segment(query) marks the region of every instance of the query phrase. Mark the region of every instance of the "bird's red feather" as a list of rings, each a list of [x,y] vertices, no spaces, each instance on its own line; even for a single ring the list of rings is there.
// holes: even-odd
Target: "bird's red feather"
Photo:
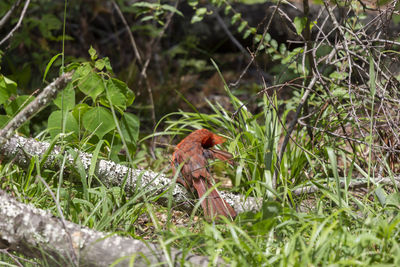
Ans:
[[[223,143],[226,139],[211,132],[205,129],[201,129],[193,132],[181,141],[176,147],[172,159],[172,164],[174,175],[179,165],[183,163],[179,177],[177,181],[193,192],[194,188],[200,198],[206,193],[208,189],[212,187],[212,182],[211,175],[207,167],[208,163],[207,159],[220,159],[232,164],[232,154],[226,151],[211,149],[215,145]],[[217,190],[213,189],[201,204],[206,218],[212,218],[221,215],[232,218],[236,217],[236,213],[232,207],[222,199]]]

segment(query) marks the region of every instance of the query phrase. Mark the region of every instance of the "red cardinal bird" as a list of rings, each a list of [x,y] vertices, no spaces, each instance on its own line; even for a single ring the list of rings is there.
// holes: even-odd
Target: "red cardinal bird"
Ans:
[[[181,163],[184,163],[177,181],[183,185],[189,190],[193,192],[193,187],[197,192],[200,199],[212,185],[212,181],[210,173],[207,167],[208,163],[207,159],[218,159],[226,161],[232,164],[232,154],[226,151],[210,149],[215,145],[225,142],[225,138],[216,135],[205,129],[201,129],[193,132],[181,141],[175,148],[172,159],[172,165],[174,174]],[[236,217],[236,213],[232,207],[222,199],[218,192],[214,188],[201,204],[206,218],[212,218],[221,215],[232,218]]]

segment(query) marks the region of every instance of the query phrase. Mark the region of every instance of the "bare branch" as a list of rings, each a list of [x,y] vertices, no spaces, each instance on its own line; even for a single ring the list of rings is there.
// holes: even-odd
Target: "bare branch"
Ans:
[[[0,30],[4,25],[7,21],[8,21],[11,16],[11,15],[16,8],[20,5],[21,1],[22,0],[17,0],[11,7],[3,17],[0,21]]]
[[[138,60],[139,64],[142,65],[142,60],[139,52],[134,38],[130,28],[123,14],[118,5],[115,1],[112,1],[112,3],[117,12],[121,19],[123,23],[125,28],[128,33],[132,47],[134,51],[135,55]]]
[[[231,86],[236,87],[239,83],[243,77],[247,72],[249,68],[253,63],[255,58],[258,54],[259,50],[260,51],[262,50],[260,49],[263,44],[263,41],[260,41],[254,53],[250,53],[251,57],[251,60],[242,72],[236,82],[228,84]],[[272,21],[282,1],[283,0],[279,0],[275,7],[270,18],[264,30],[261,40],[264,40],[267,33],[270,28]]]
[[[240,51],[248,60],[252,60],[250,55],[248,51],[246,51],[246,50],[234,36],[230,31],[221,17],[218,13],[218,12],[214,7],[214,15],[222,28],[231,41]]]
[[[24,7],[21,13],[19,20],[15,26],[7,35],[4,39],[0,41],[0,46],[11,37],[14,33],[20,26],[24,17],[30,2],[30,0],[27,0],[25,3]]]

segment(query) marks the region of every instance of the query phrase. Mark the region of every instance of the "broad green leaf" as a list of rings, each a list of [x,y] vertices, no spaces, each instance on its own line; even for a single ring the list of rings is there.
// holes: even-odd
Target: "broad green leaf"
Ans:
[[[264,235],[270,232],[271,228],[275,223],[276,219],[273,217],[263,220],[259,221],[252,225],[253,230],[258,234],[260,235]]]
[[[61,29],[62,23],[58,17],[56,15],[52,14],[46,14],[42,16],[41,21],[44,25],[45,24],[47,29],[50,30],[56,30]]]
[[[125,104],[126,100],[125,96],[120,92],[118,90],[112,89],[110,90],[109,91],[109,99],[105,97],[103,98],[101,98],[101,104],[108,107],[112,104],[114,106],[124,109],[126,108]],[[111,101],[111,103],[108,102]],[[108,87],[111,88],[113,87]]]
[[[107,82],[107,89],[108,97],[110,98],[104,98],[108,101],[106,102],[111,101],[109,104],[120,107],[123,109],[127,108],[126,107],[126,102],[127,100],[124,93],[123,94],[124,89],[122,88],[123,86],[115,81],[115,79],[109,79]]]
[[[135,95],[133,91],[128,87],[126,83],[120,80],[113,78],[108,81],[108,84],[113,84],[111,85],[116,87],[124,96],[125,101],[126,99],[126,104],[125,102],[126,107],[130,106],[133,102],[135,98]]]
[[[83,77],[82,78],[78,85],[79,90],[83,92],[85,94],[89,96],[95,101],[98,96],[102,93],[104,92],[104,86],[103,82],[101,78],[98,74],[94,72],[90,72],[87,76]]]
[[[106,82],[108,97],[106,95],[102,95],[100,98],[100,103],[106,107],[110,107],[110,105],[109,101],[111,101],[112,105],[119,108],[123,110],[128,106],[129,106],[133,103],[135,96],[132,90],[129,89],[127,85],[123,82],[117,79],[112,78],[114,79],[110,79]]]
[[[97,60],[96,59],[95,66],[96,68],[101,71],[105,66],[105,64],[103,60],[101,59]]]
[[[89,110],[83,115],[82,122],[85,129],[99,137],[101,140],[103,136],[109,132],[115,129],[116,126],[113,117],[111,113],[108,109],[101,107],[96,107]]]
[[[81,79],[89,74],[92,70],[92,68],[89,63],[83,63],[82,65],[77,68],[73,75],[73,81],[78,80],[76,79]]]
[[[90,108],[90,106],[85,103],[80,103],[73,107],[72,113],[75,118],[78,122],[81,122],[83,116]]]
[[[13,117],[26,106],[32,101],[35,99],[33,96],[23,95],[22,96],[18,96],[15,100],[8,104],[4,106],[7,115],[11,117]],[[30,120],[28,120],[19,127],[19,131],[23,133],[24,134],[29,134],[29,128]]]
[[[339,87],[336,88],[332,91],[332,95],[339,98],[342,98],[348,95],[348,91],[346,89]]]
[[[72,140],[70,139],[75,139],[78,137],[79,129],[78,123],[74,117],[71,112],[64,112],[65,116],[63,116],[63,112],[59,110],[57,110],[50,114],[49,118],[48,119],[48,129],[50,134],[53,139],[57,134],[62,133],[63,125],[65,125],[64,133],[68,134],[69,133],[73,132],[73,135],[67,137],[67,139]]]
[[[126,141],[126,142],[136,144],[137,141],[139,136],[139,130],[140,122],[137,116],[133,114],[129,113],[124,113],[121,120],[121,131]]]
[[[56,99],[54,100],[54,104],[60,109],[64,110],[64,111],[68,110],[68,111],[73,109],[75,106],[75,91],[72,85],[72,83],[69,83],[65,89],[57,95]]]
[[[396,14],[393,14],[392,16],[392,20],[395,25],[399,24],[400,20],[400,15]]]
[[[16,93],[17,83],[16,83],[13,81],[2,75],[0,75],[0,105],[5,103],[9,98],[11,95]]]

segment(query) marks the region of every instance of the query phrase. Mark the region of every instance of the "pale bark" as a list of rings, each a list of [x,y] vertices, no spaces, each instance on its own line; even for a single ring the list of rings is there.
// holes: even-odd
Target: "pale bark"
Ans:
[[[118,262],[117,266],[128,266],[131,261],[137,266],[162,265],[178,265],[182,259],[186,262],[195,266],[208,266],[209,262],[207,257],[190,254],[183,255],[181,251],[171,248],[169,254],[165,255],[165,249],[158,245],[108,233],[99,232],[67,221],[62,223],[60,219],[45,211],[26,204],[22,204],[6,194],[4,191],[0,190],[0,249],[5,248],[21,253],[29,257],[36,257],[46,261],[49,266],[106,266]],[[223,263],[218,261],[213,264],[219,265]]]
[[[134,169],[111,161],[100,159],[95,165],[94,173],[103,184],[107,186],[121,186],[125,183],[124,190],[130,195],[138,189],[140,193],[146,191],[146,195],[150,196],[154,194],[159,194],[171,188],[172,202],[173,207],[189,212],[193,209],[194,203],[194,196],[183,187],[178,184],[174,186],[172,180],[164,174],[146,170]],[[13,136],[9,141],[0,147],[0,155],[10,160],[12,159],[14,163],[24,168],[28,167],[33,155],[42,158],[51,145],[46,142],[42,142],[18,136]],[[65,152],[62,156],[59,147],[54,147],[49,155],[43,167],[55,170],[60,170],[61,162],[60,157],[66,156],[68,160],[70,168],[76,167],[76,160],[80,160],[87,174],[92,163],[92,154],[75,151],[72,153]],[[246,197],[229,192],[219,191],[223,198],[234,208],[237,213],[241,213],[245,211],[255,211],[259,209],[260,201],[252,197]],[[157,200],[161,205],[167,205],[169,196],[167,193]],[[75,158],[72,154],[80,155]],[[68,167],[64,171],[68,171]]]

